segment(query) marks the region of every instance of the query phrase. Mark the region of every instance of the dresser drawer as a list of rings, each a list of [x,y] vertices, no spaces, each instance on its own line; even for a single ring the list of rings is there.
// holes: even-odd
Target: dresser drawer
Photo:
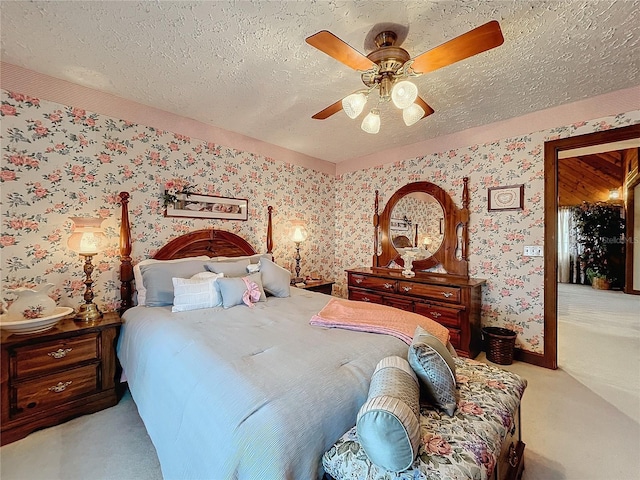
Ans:
[[[352,289],[349,289],[349,300],[361,301],[366,302],[381,304],[383,303],[383,296],[376,294],[366,291],[360,291]]]
[[[15,378],[22,378],[30,375],[51,372],[85,361],[90,361],[99,358],[98,337],[97,332],[77,337],[62,339],[33,346],[15,348]]]
[[[96,363],[46,376],[19,384],[12,387],[15,400],[15,406],[13,418],[18,418],[24,415],[28,415],[62,404],[71,399],[99,391],[100,386],[98,382],[99,377],[98,373],[99,363]]]
[[[447,327],[461,328],[462,322],[462,310],[424,303],[415,303],[415,312],[427,317]]]
[[[461,300],[461,289],[456,287],[433,285],[423,284],[405,281],[398,281],[398,293],[406,295],[418,296],[435,300],[455,303],[459,303]]]
[[[414,302],[410,300],[394,298],[386,297],[383,300],[384,305],[391,306],[403,310],[411,312],[415,311],[414,310]]]
[[[396,291],[397,281],[383,278],[372,277],[356,274],[349,274],[349,285],[360,288],[365,288],[394,293]]]

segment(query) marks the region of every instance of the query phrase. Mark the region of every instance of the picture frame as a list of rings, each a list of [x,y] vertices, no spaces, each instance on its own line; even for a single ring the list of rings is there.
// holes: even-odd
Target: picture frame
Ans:
[[[404,219],[400,218],[391,218],[390,223],[390,230],[393,231],[400,231],[405,232],[409,231],[409,225]]]
[[[183,217],[209,219],[241,220],[246,221],[248,218],[248,199],[243,199],[226,197],[195,194],[177,194],[177,201],[166,206],[165,217]]]
[[[524,206],[524,184],[519,185],[513,185],[488,188],[488,211],[508,211],[523,210]]]

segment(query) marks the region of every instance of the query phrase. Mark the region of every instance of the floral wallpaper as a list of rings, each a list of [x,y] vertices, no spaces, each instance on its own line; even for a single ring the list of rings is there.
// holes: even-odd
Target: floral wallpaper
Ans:
[[[287,236],[290,219],[306,220],[310,237],[301,246],[301,274],[315,272],[337,281],[333,294],[346,295],[346,268],[371,265],[374,253],[372,220],[375,189],[380,191],[380,212],[394,191],[412,181],[432,181],[446,190],[460,207],[463,176],[470,177],[470,275],[487,280],[483,290],[483,325],[504,326],[518,331],[517,345],[527,351],[543,353],[543,258],[522,257],[523,245],[542,245],[544,236],[543,197],[544,141],[640,123],[640,110],[483,144],[472,145],[334,176],[247,152],[83,110],[80,106],[67,106],[3,90],[0,111],[2,118],[1,212],[2,296],[6,302],[15,298],[12,288],[53,282],[52,295],[61,306],[78,306],[84,291],[82,260],[65,246],[74,216],[101,216],[109,239],[109,247],[94,258],[95,302],[104,310],[117,308],[119,301],[118,265],[119,191],[130,191],[134,263],[149,256],[169,239],[188,231],[210,227],[229,230],[246,238],[259,251],[265,250],[267,206],[274,205],[274,255],[278,263],[293,272],[295,248]],[[163,185],[173,178],[193,184],[195,193],[248,199],[249,221],[211,220],[163,217]],[[487,212],[487,187],[525,184],[525,209],[521,211]]]
[[[74,216],[94,216],[102,218],[109,240],[107,249],[94,257],[94,301],[104,311],[119,307],[119,259],[118,240],[120,220],[119,191],[130,191],[130,213],[133,241],[133,262],[147,258],[170,239],[188,231],[205,228],[225,229],[243,236],[259,251],[266,251],[267,206],[273,206],[274,256],[277,263],[293,272],[295,244],[287,238],[290,219],[306,220],[310,237],[301,246],[301,274],[316,271],[327,278],[333,276],[335,199],[335,177],[317,171],[188,137],[183,135],[100,115],[75,106],[67,106],[3,90],[0,111],[2,118],[2,163],[1,167],[2,201],[0,244],[2,256],[2,298],[8,303],[17,297],[11,290],[19,286],[31,287],[46,282],[55,284],[50,293],[60,306],[76,306],[83,302],[84,284],[83,259],[66,247]],[[163,194],[165,183],[177,178],[193,186],[193,193],[248,199],[248,221],[214,220],[164,217]]]
[[[534,353],[543,353],[543,257],[522,257],[523,245],[543,245],[544,235],[543,193],[544,171],[544,142],[551,140],[640,123],[640,110],[601,119],[583,122],[515,138],[506,138],[491,143],[474,145],[348,173],[339,177],[336,186],[337,229],[336,234],[336,274],[339,281],[338,291],[345,293],[346,277],[344,269],[372,265],[373,253],[373,223],[375,189],[380,191],[380,212],[394,192],[407,183],[418,181],[430,181],[445,189],[460,208],[464,176],[469,177],[470,201],[470,236],[469,255],[471,276],[488,280],[483,289],[482,324],[506,327],[518,332],[516,346]],[[525,184],[525,208],[521,211],[487,211],[487,187]]]

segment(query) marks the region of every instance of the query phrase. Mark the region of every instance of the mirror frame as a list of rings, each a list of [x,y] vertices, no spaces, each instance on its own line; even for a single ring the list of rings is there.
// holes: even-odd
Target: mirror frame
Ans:
[[[379,203],[378,190],[375,191],[374,236],[374,250],[373,267],[377,269],[398,270],[387,266],[393,261],[399,265],[405,265],[399,253],[393,245],[390,233],[391,215],[394,208],[401,198],[411,193],[422,192],[431,195],[440,205],[444,213],[444,235],[441,245],[429,258],[413,261],[413,269],[417,274],[424,273],[432,274],[435,272],[419,272],[441,264],[447,274],[468,278],[468,260],[467,256],[468,246],[469,199],[468,182],[468,177],[463,177],[462,208],[458,209],[449,194],[440,187],[430,182],[425,181],[409,183],[398,190],[392,195],[381,214],[378,213]]]

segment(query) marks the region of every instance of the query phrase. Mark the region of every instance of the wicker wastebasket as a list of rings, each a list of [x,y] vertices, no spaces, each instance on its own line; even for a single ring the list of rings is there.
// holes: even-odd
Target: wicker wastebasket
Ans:
[[[516,337],[516,332],[505,328],[497,327],[484,327],[482,330],[484,336],[486,356],[489,361],[502,365],[508,365],[512,364]]]

